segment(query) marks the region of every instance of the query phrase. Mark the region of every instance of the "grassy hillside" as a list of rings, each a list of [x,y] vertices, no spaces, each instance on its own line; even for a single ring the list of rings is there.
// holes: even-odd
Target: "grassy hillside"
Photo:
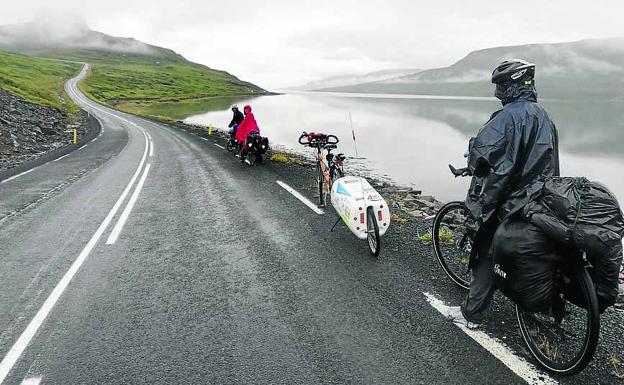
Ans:
[[[165,63],[160,64],[150,63],[134,63],[112,64],[95,62],[92,66],[92,71],[82,88],[92,96],[100,101],[123,100],[166,101],[201,98],[212,96],[220,96],[255,93],[262,93],[261,89],[242,82],[230,75],[193,64]]]
[[[20,96],[32,103],[53,107],[72,115],[77,113],[79,109],[65,93],[63,87],[66,80],[76,75],[81,68],[81,64],[73,64],[34,58],[17,54],[0,52],[0,88]]]
[[[16,25],[0,26],[0,50],[17,51],[29,55],[90,63],[92,69],[86,80],[81,83],[80,88],[91,98],[101,103],[105,103],[121,110],[147,116],[171,119],[179,118],[180,109],[173,115],[171,107],[172,103],[189,104],[188,108],[195,109],[209,98],[217,96],[250,95],[267,94],[265,90],[248,82],[243,81],[228,73],[190,62],[172,50],[147,44],[131,38],[116,37],[90,30],[85,25],[67,26],[61,35],[55,28],[26,23]]]
[[[171,114],[171,108],[161,108],[173,103],[196,105],[198,101],[217,96],[254,95],[267,94],[265,90],[248,82],[242,81],[227,72],[214,70],[205,66],[190,62],[178,55],[167,57],[83,49],[77,50],[62,49],[64,50],[44,51],[38,53],[48,57],[87,62],[91,65],[91,70],[86,80],[81,83],[81,90],[92,99],[112,106],[123,111],[164,120],[175,120],[181,117],[177,114]]]

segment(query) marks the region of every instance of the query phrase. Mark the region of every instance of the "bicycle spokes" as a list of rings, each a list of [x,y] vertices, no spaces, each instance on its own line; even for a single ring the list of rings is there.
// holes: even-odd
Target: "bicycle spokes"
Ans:
[[[539,351],[538,353],[555,365],[563,365],[570,361],[574,360],[579,353],[583,348],[585,342],[588,319],[587,310],[573,305],[569,304],[569,309],[561,322],[557,322],[554,316],[542,313],[524,313],[524,321],[529,336]]]
[[[469,268],[470,255],[472,250],[473,242],[471,237],[469,236],[465,225],[468,213],[464,206],[459,203],[453,205],[447,206],[441,210],[439,214],[436,218],[433,230],[433,237],[434,247],[439,260],[443,268],[450,278],[461,286],[467,288],[470,281]]]

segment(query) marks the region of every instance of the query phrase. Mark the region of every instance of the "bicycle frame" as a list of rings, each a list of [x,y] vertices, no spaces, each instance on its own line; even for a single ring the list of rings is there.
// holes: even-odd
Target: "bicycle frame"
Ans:
[[[322,148],[318,147],[320,148],[317,148],[317,161],[319,164],[322,172],[325,185],[328,187],[331,185],[331,181],[330,170],[331,165],[328,167],[323,156]]]

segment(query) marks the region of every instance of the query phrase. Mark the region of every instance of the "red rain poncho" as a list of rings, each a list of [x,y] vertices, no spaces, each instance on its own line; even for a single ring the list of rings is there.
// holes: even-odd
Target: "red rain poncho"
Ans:
[[[254,116],[251,111],[251,106],[247,105],[244,108],[245,117],[239,126],[236,133],[236,139],[246,145],[246,140],[248,135],[253,131],[260,132],[260,130],[258,126]]]

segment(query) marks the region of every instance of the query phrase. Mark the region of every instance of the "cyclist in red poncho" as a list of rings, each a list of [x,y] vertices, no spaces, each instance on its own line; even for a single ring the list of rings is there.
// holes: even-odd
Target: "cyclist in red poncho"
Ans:
[[[254,116],[250,105],[246,105],[244,108],[244,114],[245,116],[243,120],[240,124],[236,133],[236,139],[242,144],[241,155],[241,159],[246,152],[247,146],[246,140],[248,136],[251,132],[261,132],[258,126]]]

